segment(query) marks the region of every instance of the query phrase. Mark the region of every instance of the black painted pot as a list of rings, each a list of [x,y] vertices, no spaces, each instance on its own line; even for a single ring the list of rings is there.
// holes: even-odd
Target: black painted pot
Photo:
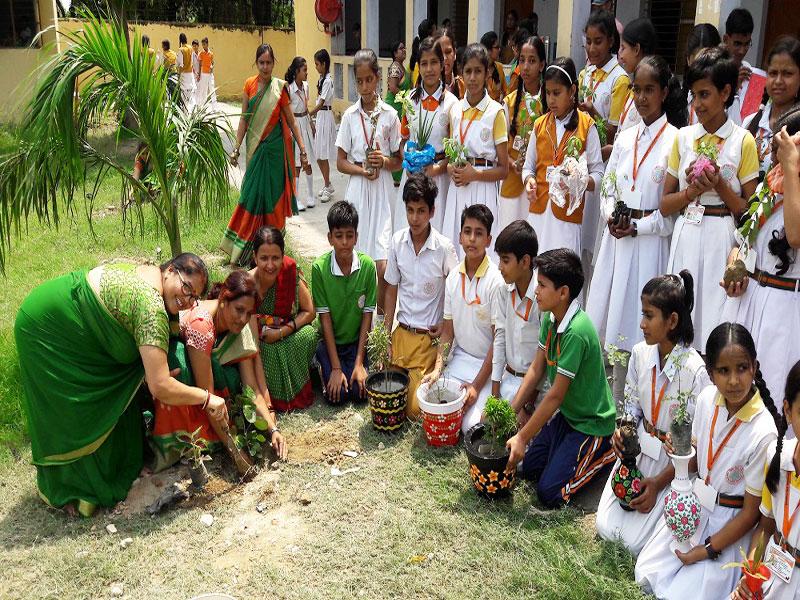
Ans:
[[[477,493],[486,499],[497,499],[509,496],[516,482],[516,471],[509,475],[505,471],[509,457],[509,451],[504,448],[502,453],[489,454],[485,451],[494,445],[482,440],[486,429],[483,423],[478,423],[469,429],[465,435],[464,440],[465,449],[470,465],[470,476]]]
[[[409,379],[408,374],[395,370],[389,370],[373,373],[366,378],[366,388],[373,425],[378,431],[387,432],[393,432],[401,429],[406,419],[406,410]]]

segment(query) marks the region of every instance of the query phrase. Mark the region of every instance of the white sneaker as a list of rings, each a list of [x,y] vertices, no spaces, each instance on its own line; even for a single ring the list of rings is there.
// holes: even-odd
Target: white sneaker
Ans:
[[[314,196],[309,196],[305,202],[306,209],[307,208],[312,208],[314,207],[316,203],[313,197]]]
[[[300,200],[296,199],[296,200],[298,211],[302,212],[306,210],[306,208],[305,206]]]
[[[322,189],[323,194],[321,197],[321,201],[324,203],[330,202],[332,200],[333,194],[334,191],[332,186],[329,186]]]
[[[324,185],[323,187],[317,194],[317,198],[322,199],[325,194],[326,187],[325,189]]]

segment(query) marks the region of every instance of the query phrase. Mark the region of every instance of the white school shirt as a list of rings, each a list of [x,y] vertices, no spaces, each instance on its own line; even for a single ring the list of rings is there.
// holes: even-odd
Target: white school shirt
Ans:
[[[322,105],[330,107],[333,100],[333,78],[330,73],[325,76],[316,101],[317,106]]]
[[[629,359],[625,388],[625,412],[633,416],[640,425],[639,435],[650,435],[644,431],[642,420],[646,420],[657,429],[665,432],[669,430],[677,405],[677,396],[679,392],[691,392],[687,408],[690,417],[695,413],[695,400],[702,390],[711,384],[703,359],[691,346],[676,345],[666,358],[663,370],[661,369],[658,349],[658,345],[648,345],[645,341],[635,344]],[[656,423],[653,422],[652,399],[654,390],[656,404],[663,387],[664,393]],[[656,374],[655,387],[653,389],[653,373],[654,369]]]
[[[769,171],[772,163],[771,154],[771,149],[773,134],[770,125],[772,102],[770,101],[763,107],[761,117],[758,123],[758,130],[755,135],[756,147],[758,152],[760,164],[760,171],[765,173]],[[743,128],[749,131],[750,126],[758,111],[746,117],[742,124]]]
[[[200,65],[198,53],[193,51],[192,54],[192,64],[193,72],[196,76],[200,74]]]
[[[610,114],[613,97],[613,89],[618,79],[623,76],[627,76],[626,72],[619,64],[616,55],[612,55],[608,62],[600,67],[607,75],[605,79],[598,84],[594,91],[594,99],[593,104],[598,113],[612,125],[617,125],[619,124],[610,120]],[[599,68],[595,65],[587,65],[583,72],[583,83],[591,89],[593,87],[592,76],[593,72]]]
[[[635,219],[638,235],[648,235],[669,236],[672,231],[673,221],[670,217],[665,218],[658,209],[666,176],[668,160],[678,129],[667,122],[667,118],[665,114],[648,126],[641,120],[637,126],[628,129],[617,137],[605,172],[607,177],[612,173],[616,173],[617,184],[621,199],[626,199],[629,208],[655,211],[642,219]],[[642,196],[626,196],[624,192],[633,186],[634,148],[638,148],[636,155],[638,167],[635,188]],[[603,222],[607,221],[614,209],[613,203],[604,201],[601,207]],[[650,145],[658,137],[646,158],[642,161]]]
[[[351,162],[364,162],[366,158],[366,151],[372,132],[372,127],[369,114],[364,111],[360,100],[348,108],[342,116],[335,144],[346,152]],[[375,110],[380,112],[376,125],[377,130],[373,142],[375,149],[379,149],[386,157],[399,151],[400,141],[400,123],[395,109],[385,102],[378,98]]]
[[[631,90],[626,98],[620,117],[620,123],[617,130],[615,139],[619,138],[620,133],[633,126],[637,125],[642,122],[642,120],[634,101],[634,97]]]
[[[485,255],[472,280],[467,276],[464,260],[448,274],[445,286],[444,319],[453,321],[455,344],[474,357],[483,358],[488,354],[493,342],[492,328],[498,293],[505,286],[504,281],[497,266]]]
[[[389,249],[387,266],[384,277],[387,284],[398,286],[396,319],[401,323],[414,328],[429,329],[442,321],[445,279],[458,262],[454,247],[450,240],[431,227],[429,236],[417,255],[415,251],[409,226],[393,234]]]
[[[302,82],[302,90],[295,80],[288,87],[289,95],[291,102],[292,113],[300,113],[307,112],[308,90],[308,82],[306,81]]]
[[[742,125],[743,121],[743,116],[741,115],[742,105],[748,90],[750,79],[745,79],[734,97],[733,103],[727,110],[729,118],[737,125]],[[742,60],[742,66],[752,70],[752,66],[749,62]],[[746,117],[750,115],[743,115]]]
[[[443,84],[432,94],[428,94],[422,87],[419,101],[413,102],[415,109],[414,116],[406,115],[409,134],[408,140],[417,142],[418,124],[419,119],[431,123],[431,129],[428,142],[434,149],[438,153],[443,151],[443,142],[444,138],[450,137],[450,112],[460,101],[455,95],[445,89]],[[420,106],[430,95],[440,104],[432,115]],[[444,211],[443,206],[438,209]]]
[[[602,158],[600,140],[595,126],[591,125],[588,132],[586,146],[584,150],[589,175],[595,183],[595,190],[599,190],[605,167]],[[528,145],[522,173],[522,182],[526,182],[528,177],[535,176],[536,167],[538,156],[535,140],[531,140]],[[559,145],[566,131],[566,126],[569,122],[574,111],[570,111],[563,119],[554,117],[556,133],[555,146]]]
[[[518,372],[526,372],[533,360],[537,351],[540,325],[540,316],[534,294],[536,283],[536,270],[525,294],[521,297],[514,283],[504,285],[498,292],[495,307],[495,332],[492,374],[492,381],[501,382],[506,365]],[[529,306],[528,319],[524,318]],[[512,292],[516,302],[512,304]]]
[[[798,441],[795,437],[794,439],[784,439],[780,460],[780,474],[776,492],[772,493],[764,486],[760,511],[764,515],[775,520],[778,533],[783,534],[784,505],[787,479],[790,479],[789,492],[789,512],[787,517],[791,519],[792,513],[800,500],[800,476],[795,471],[793,457]],[[800,547],[800,518],[795,518],[790,527],[786,542],[794,548]],[[776,450],[776,444],[772,444],[767,455],[767,460],[771,462]],[[794,572],[792,576],[792,582],[800,576],[799,572]]]
[[[729,495],[742,496],[746,493],[761,498],[765,477],[765,468],[769,447],[777,438],[777,431],[773,418],[767,410],[758,391],[730,420],[724,399],[715,386],[711,384],[701,392],[697,399],[694,421],[692,427],[692,439],[696,446],[698,477],[706,478],[708,471],[708,453],[709,435],[713,441],[713,452],[717,453],[721,443],[739,420],[741,424],[717,456],[710,474],[710,484],[717,492]],[[715,408],[718,414],[713,434],[711,428]]]
[[[484,96],[474,108],[469,104],[466,97],[451,107],[450,118],[450,126],[451,136],[455,138],[466,147],[466,153],[468,157],[497,161],[496,145],[507,141],[507,136],[498,139],[494,139],[494,125],[498,112],[502,111],[502,106],[494,100],[485,92]],[[470,126],[469,119],[464,119],[464,113],[472,108],[482,111],[481,117],[474,120]],[[462,141],[461,135],[462,131],[465,135]]]

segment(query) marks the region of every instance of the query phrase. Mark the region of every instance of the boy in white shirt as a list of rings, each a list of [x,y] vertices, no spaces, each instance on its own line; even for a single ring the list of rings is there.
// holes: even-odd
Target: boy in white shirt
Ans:
[[[388,253],[388,261],[384,277],[386,284],[386,325],[390,328],[396,314],[398,324],[392,334],[391,354],[393,364],[408,370],[410,379],[406,412],[411,418],[420,414],[415,392],[423,376],[434,368],[437,355],[433,340],[441,334],[445,280],[450,271],[458,262],[453,244],[430,225],[438,190],[433,180],[422,172],[409,175],[403,190],[403,197],[409,226],[393,234]]]
[[[500,258],[499,268],[506,285],[497,293],[494,318],[495,330],[492,375],[492,395],[511,401],[515,396],[524,376],[531,364],[537,351],[540,317],[534,294],[535,287],[533,266],[538,250],[538,241],[535,231],[527,221],[519,220],[511,223],[499,234],[495,242],[495,249]]]
[[[465,257],[458,267],[452,270],[446,279],[444,305],[444,318],[435,368],[423,378],[423,383],[432,383],[438,380],[445,365],[443,353],[446,344],[450,344],[449,360],[444,374],[460,382],[467,393],[465,401],[462,428],[463,433],[479,422],[487,399],[491,391],[491,380],[494,330],[493,323],[494,307],[497,296],[504,287],[503,277],[497,267],[490,259],[486,251],[492,244],[491,230],[494,219],[489,208],[481,203],[465,207],[461,215],[460,243]]]

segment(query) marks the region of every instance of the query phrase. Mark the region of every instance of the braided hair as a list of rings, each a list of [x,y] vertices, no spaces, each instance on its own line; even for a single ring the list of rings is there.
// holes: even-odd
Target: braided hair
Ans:
[[[776,493],[780,476],[780,459],[783,447],[784,438],[788,427],[788,423],[784,412],[778,425],[778,437],[776,451],[770,462],[765,481],[768,488],[771,493]],[[787,376],[785,387],[785,407],[790,409],[796,401],[800,400],[800,362],[797,362],[790,370]]]
[[[319,77],[317,84],[317,92],[320,94],[325,80],[329,74],[331,61],[330,56],[327,50],[323,48],[314,53],[314,60],[325,66],[325,70],[321,77]]]
[[[520,74],[517,83],[517,90],[515,101],[512,112],[512,118],[509,130],[511,138],[517,136],[517,122],[519,109],[524,92],[524,82]],[[523,46],[529,45],[533,47],[540,61],[544,64],[546,60],[544,42],[537,36],[530,36],[519,45],[519,54],[521,55]]]

